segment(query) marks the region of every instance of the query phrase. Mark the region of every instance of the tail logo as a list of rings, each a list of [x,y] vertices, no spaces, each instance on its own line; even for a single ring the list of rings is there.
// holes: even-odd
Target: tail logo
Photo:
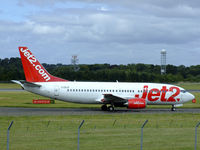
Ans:
[[[49,75],[48,75],[44,69],[41,68],[43,67],[39,64],[37,64],[37,59],[31,54],[30,53],[28,49],[25,49],[21,48],[20,50],[24,55],[27,59],[32,65],[37,72],[47,81],[49,81],[51,79]]]

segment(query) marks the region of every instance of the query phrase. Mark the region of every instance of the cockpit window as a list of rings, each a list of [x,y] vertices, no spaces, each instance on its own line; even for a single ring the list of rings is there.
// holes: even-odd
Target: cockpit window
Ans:
[[[186,93],[186,90],[181,90],[182,93]]]

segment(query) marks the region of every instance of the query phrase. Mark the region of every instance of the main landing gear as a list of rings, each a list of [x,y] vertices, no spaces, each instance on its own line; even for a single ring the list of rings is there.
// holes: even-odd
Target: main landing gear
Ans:
[[[108,109],[107,105],[102,105],[101,108],[102,111],[107,111]]]
[[[173,104],[171,110],[171,111],[175,111],[176,109],[176,108]]]
[[[108,107],[107,106],[106,104],[105,104],[101,106],[101,110],[106,111],[108,111],[113,112],[114,110],[114,106],[112,105]]]

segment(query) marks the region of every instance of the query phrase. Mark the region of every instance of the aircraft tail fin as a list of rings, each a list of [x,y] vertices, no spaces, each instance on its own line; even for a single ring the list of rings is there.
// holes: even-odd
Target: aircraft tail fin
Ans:
[[[50,74],[48,72],[40,63],[31,52],[27,47],[19,47],[19,50],[23,67],[25,75],[26,81],[29,82],[55,82],[68,81],[54,76],[53,76]]]

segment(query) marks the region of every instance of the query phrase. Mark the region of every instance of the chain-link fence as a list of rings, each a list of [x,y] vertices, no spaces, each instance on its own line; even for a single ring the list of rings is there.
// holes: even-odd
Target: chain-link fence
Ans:
[[[77,144],[78,128],[82,120],[76,119],[71,120],[63,119],[63,121],[59,120],[38,120],[26,121],[26,117],[22,119],[15,121],[10,129],[10,133],[9,146],[10,150],[77,150]],[[114,119],[102,119],[98,120],[99,119],[85,119],[84,125],[81,127],[80,134],[80,150],[127,150],[140,149],[141,143],[141,128],[145,120],[135,120],[135,122],[129,121],[129,119],[116,120]],[[171,149],[182,150],[187,150],[194,149],[195,139],[195,126],[188,123],[184,122],[184,118],[183,121],[179,121],[179,124],[175,121],[160,120],[152,123],[150,119],[143,129],[143,150],[167,150]],[[11,121],[0,121],[0,149],[2,150],[7,148],[7,130],[9,125]],[[199,137],[197,133],[197,149],[200,148],[199,140],[200,136]]]

